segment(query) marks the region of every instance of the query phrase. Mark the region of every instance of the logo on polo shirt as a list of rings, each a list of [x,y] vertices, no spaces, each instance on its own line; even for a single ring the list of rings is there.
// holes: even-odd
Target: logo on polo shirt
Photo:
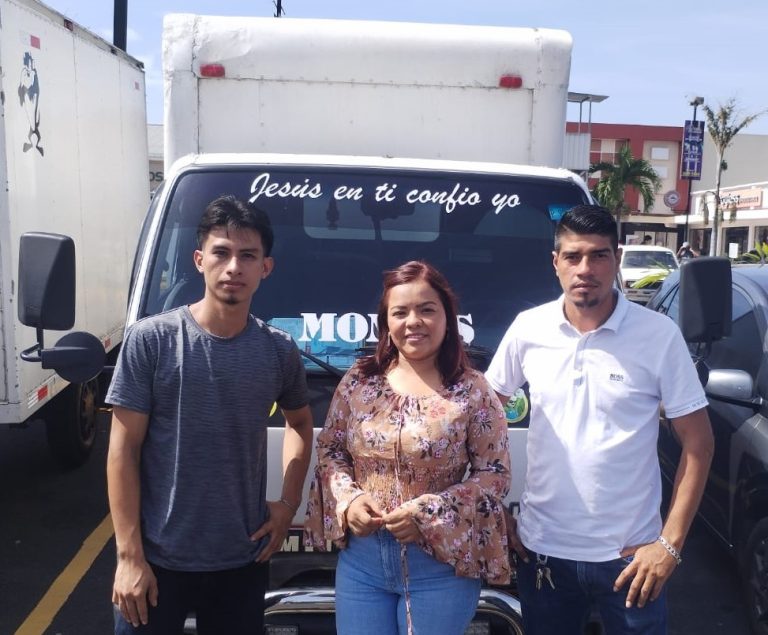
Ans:
[[[616,373],[611,373],[609,377],[610,381],[624,382],[624,377],[622,374]]]
[[[521,422],[526,416],[529,410],[529,400],[522,388],[515,391],[515,392],[504,406],[505,416],[508,424],[513,424]]]

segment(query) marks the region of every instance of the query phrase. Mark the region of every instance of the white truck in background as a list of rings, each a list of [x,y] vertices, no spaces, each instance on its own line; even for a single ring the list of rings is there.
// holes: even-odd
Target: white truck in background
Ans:
[[[460,297],[460,331],[473,360],[483,369],[515,314],[559,294],[550,259],[555,223],[566,209],[591,199],[578,176],[559,168],[562,156],[572,38],[563,31],[449,25],[168,15],[164,22],[165,138],[165,182],[155,193],[142,230],[132,278],[127,323],[199,299],[204,285],[192,262],[197,222],[206,204],[224,192],[249,200],[269,213],[275,230],[275,271],[254,296],[253,314],[291,333],[304,356],[316,431],[321,427],[339,376],[377,343],[376,310],[383,271],[412,259],[427,259],[445,274]],[[328,633],[333,632],[333,578],[336,554],[305,551],[300,539],[303,503],[283,551],[271,560],[266,633]],[[519,606],[512,590],[483,589],[472,633],[521,633]],[[524,472],[528,400],[522,390],[507,406],[512,451],[513,487],[508,503],[518,501]],[[281,479],[280,453],[284,424],[278,410],[270,420],[268,498],[279,497]]]
[[[52,370],[20,361],[20,352],[35,344],[35,332],[21,326],[17,314],[17,276],[20,235],[33,230],[68,234],[77,243],[77,328],[96,334],[108,354],[122,341],[129,278],[143,211],[148,201],[144,71],[140,63],[36,0],[0,0],[0,176],[0,421],[0,425],[18,425],[39,418],[45,419],[49,444],[55,456],[66,466],[76,466],[87,459],[95,436],[99,381],[95,379],[71,386]]]

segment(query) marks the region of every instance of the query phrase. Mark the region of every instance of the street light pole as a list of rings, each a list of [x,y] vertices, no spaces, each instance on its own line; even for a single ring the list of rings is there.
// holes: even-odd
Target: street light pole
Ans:
[[[688,202],[686,212],[683,242],[689,242],[689,217],[691,212],[692,202],[692,183],[693,177],[688,175]],[[697,96],[689,103],[693,106],[693,115],[692,124],[695,129],[697,110],[698,106],[704,103],[703,97]]]

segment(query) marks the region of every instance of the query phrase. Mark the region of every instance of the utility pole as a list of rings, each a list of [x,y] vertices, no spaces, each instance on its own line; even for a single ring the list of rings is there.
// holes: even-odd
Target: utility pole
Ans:
[[[274,17],[278,17],[278,18],[284,15],[284,11],[282,7],[282,0],[274,0],[274,4],[276,8],[275,12]]]
[[[126,51],[127,43],[127,4],[128,0],[114,0],[113,29],[113,45],[121,50]]]

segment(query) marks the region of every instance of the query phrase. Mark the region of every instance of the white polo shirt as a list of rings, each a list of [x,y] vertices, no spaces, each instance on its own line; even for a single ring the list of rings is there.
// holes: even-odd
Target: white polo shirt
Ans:
[[[596,330],[581,335],[564,317],[563,298],[519,314],[506,333],[486,374],[489,384],[500,394],[510,395],[528,381],[531,400],[531,415],[528,435],[526,481],[520,504],[519,535],[526,547],[538,553],[575,560],[601,562],[617,558],[623,547],[655,541],[661,530],[661,485],[657,451],[660,401],[668,418],[683,416],[708,405],[680,329],[670,318],[631,303],[621,294],[610,318]]]

